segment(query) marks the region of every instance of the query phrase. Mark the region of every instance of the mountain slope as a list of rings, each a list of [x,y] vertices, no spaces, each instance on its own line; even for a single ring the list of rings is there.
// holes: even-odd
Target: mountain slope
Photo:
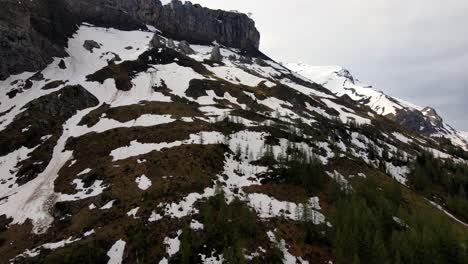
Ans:
[[[313,66],[302,63],[288,63],[285,66],[294,71],[327,88],[334,94],[340,97],[345,95],[350,97],[351,99],[369,107],[377,113],[395,120],[404,126],[412,130],[435,137],[446,137],[454,144],[468,150],[468,141],[456,130],[444,122],[434,109],[430,107],[421,107],[387,95],[381,91],[376,90],[371,86],[363,84],[352,76],[349,71],[341,67],[335,66]]]
[[[421,255],[463,264],[467,216],[461,196],[453,192],[465,188],[466,153],[419,132],[411,130],[369,108],[353,103],[266,57],[257,50],[246,50],[206,39],[206,43],[190,43],[149,25],[140,29],[105,28],[87,23],[79,23],[64,47],[65,57],[53,57],[51,63],[35,72],[9,73],[9,77],[0,82],[0,250],[2,263],[240,263],[342,263],[354,257],[368,263],[386,261],[410,261],[425,260]],[[438,181],[424,186],[428,195],[416,188],[413,168],[422,159],[440,167],[441,174],[453,180],[448,188]],[[427,238],[427,250],[414,255],[423,236]],[[447,253],[441,249],[449,242],[453,250]],[[348,228],[356,226],[357,233]]]

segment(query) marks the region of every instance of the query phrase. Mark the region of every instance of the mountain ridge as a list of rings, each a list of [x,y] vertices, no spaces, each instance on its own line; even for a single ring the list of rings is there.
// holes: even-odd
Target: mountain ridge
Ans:
[[[468,154],[451,142],[410,129],[393,119],[379,114],[368,106],[356,103],[350,96],[338,96],[322,85],[294,72],[258,51],[250,52],[207,39],[205,43],[175,38],[152,25],[134,28],[120,28],[117,20],[115,27],[105,27],[86,22],[80,23],[66,41],[64,56],[56,56],[41,70],[13,74],[0,81],[0,256],[0,263],[280,263],[360,263],[426,263],[432,260],[450,263],[466,263],[467,201],[465,195]],[[339,77],[358,83],[349,72],[342,71]],[[428,108],[427,115],[436,117]]]
[[[381,91],[374,89],[372,86],[361,83],[358,79],[355,79],[347,69],[339,66],[313,66],[303,63],[287,63],[286,66],[292,70],[301,74],[313,81],[318,83],[324,86],[337,96],[347,95],[353,100],[364,105],[368,106],[379,114],[394,119],[407,128],[436,137],[447,137],[455,144],[467,150],[468,148],[468,141],[462,137],[461,132],[454,129],[443,121],[443,120],[432,107],[422,107],[388,95]]]

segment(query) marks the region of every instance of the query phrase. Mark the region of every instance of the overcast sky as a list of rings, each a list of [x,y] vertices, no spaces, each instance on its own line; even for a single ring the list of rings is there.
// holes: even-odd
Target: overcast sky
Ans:
[[[275,60],[285,62],[302,62],[314,65],[340,65],[350,70],[355,77],[389,94],[423,106],[433,106],[445,120],[456,128],[468,131],[468,0],[276,0],[191,0],[208,7],[251,13],[261,34],[261,50]]]

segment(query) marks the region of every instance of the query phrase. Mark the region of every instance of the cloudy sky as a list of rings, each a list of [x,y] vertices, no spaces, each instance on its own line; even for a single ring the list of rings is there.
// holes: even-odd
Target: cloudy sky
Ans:
[[[296,0],[191,0],[208,7],[251,13],[261,34],[261,50],[277,61],[288,62],[302,62],[314,65],[340,65],[348,69],[359,79],[389,94],[412,102],[422,106],[433,106],[452,125],[456,128],[468,131],[468,1],[462,0]]]

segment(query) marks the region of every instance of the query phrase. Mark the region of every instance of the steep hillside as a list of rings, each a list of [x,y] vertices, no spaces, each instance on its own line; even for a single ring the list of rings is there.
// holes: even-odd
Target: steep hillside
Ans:
[[[452,143],[406,127],[376,108],[358,104],[322,83],[296,73],[268,58],[251,45],[248,49],[207,37],[203,43],[147,25],[143,28],[122,28],[108,18],[108,28],[81,21],[63,46],[64,57],[51,57],[51,62],[37,71],[23,72],[10,71],[0,85],[0,263],[360,263],[429,263],[467,263],[467,229],[468,153]],[[246,15],[203,9],[202,13],[216,12],[226,24],[223,28],[240,27],[238,32],[252,31],[251,24],[242,25]],[[123,14],[150,14],[143,0],[132,3],[148,12],[122,6]],[[180,2],[156,1],[156,6],[167,9],[176,6],[172,15],[179,17]],[[200,7],[186,3],[183,8],[192,10]],[[149,24],[143,18],[134,16],[137,23]],[[224,36],[236,32],[217,32]]]

